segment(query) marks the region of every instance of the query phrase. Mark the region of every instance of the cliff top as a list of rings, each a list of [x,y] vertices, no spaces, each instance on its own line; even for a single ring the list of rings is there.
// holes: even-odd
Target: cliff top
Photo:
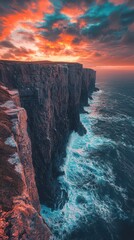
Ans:
[[[54,64],[65,64],[72,65],[76,64],[77,65],[81,65],[82,67],[82,64],[77,62],[68,62],[56,61],[58,62],[52,61],[23,61],[9,60],[0,60],[0,63],[9,63],[24,64],[41,64],[45,65]]]
[[[85,68],[84,69],[83,64],[76,62],[65,62],[61,61],[57,62],[51,61],[18,61],[14,60],[16,61],[12,60],[0,60],[0,64],[18,64],[18,65],[20,64],[25,65],[29,65],[34,64],[46,66],[55,65],[62,65],[60,64],[65,65],[71,66],[75,65],[83,67],[83,69],[95,71],[96,72],[94,69],[90,68]]]

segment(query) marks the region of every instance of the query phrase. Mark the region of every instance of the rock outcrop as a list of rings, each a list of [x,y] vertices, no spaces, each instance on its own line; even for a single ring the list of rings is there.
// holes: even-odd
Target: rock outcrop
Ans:
[[[0,239],[5,240],[9,239],[12,240],[24,239],[22,240],[30,239],[34,240],[35,239],[48,240],[50,235],[50,231],[44,221],[40,215],[40,207],[38,195],[35,180],[34,167],[33,169],[32,159],[31,142],[28,135],[27,130],[27,115],[25,110],[20,106],[20,102],[19,95],[17,91],[10,91],[6,88],[0,85]]]
[[[59,174],[59,166],[61,163],[61,159],[64,154],[65,146],[66,142],[71,131],[75,130],[81,134],[85,133],[83,127],[81,126],[79,114],[80,110],[80,106],[86,105],[88,102],[88,96],[95,88],[95,71],[91,69],[83,69],[83,65],[76,63],[62,63],[40,62],[25,63],[20,62],[0,61],[0,81],[10,88],[13,89],[18,89],[20,94],[21,106],[26,109],[28,117],[28,131],[32,145],[32,154],[33,164],[35,171],[37,188],[39,193],[40,201],[45,203],[52,207],[55,200],[58,194],[58,188],[55,179]]]

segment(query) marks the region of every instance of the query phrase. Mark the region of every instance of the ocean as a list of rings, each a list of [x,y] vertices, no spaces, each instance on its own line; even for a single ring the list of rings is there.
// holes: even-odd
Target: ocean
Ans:
[[[58,178],[62,189],[68,193],[68,199],[61,209],[59,200],[58,204],[59,206],[55,211],[43,205],[41,207],[41,213],[47,223],[52,231],[54,240],[134,240],[134,71],[116,71],[105,70],[97,72],[97,81],[96,85],[100,90],[97,92],[93,93],[93,100],[89,100],[89,106],[84,108],[85,112],[80,115],[81,121],[88,132],[83,136],[79,136],[76,132],[72,133],[69,139],[66,151],[66,155],[63,166],[61,166],[61,170],[66,173]],[[61,202],[62,200],[62,190],[61,192]]]

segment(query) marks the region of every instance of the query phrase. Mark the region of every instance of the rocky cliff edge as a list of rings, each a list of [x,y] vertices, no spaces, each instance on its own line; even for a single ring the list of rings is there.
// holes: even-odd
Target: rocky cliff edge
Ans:
[[[9,239],[14,240],[22,239],[24,240],[29,239],[34,240],[32,239],[48,240],[51,234],[47,226],[44,221],[40,215],[40,208],[38,195],[35,180],[34,167],[33,169],[32,159],[31,142],[28,135],[27,130],[27,115],[25,110],[20,106],[20,102],[19,95],[18,91],[10,91],[6,88],[0,85],[0,239],[5,240]]]
[[[0,61],[0,81],[2,82],[11,89],[18,89],[20,95],[21,105],[26,110],[28,117],[28,131],[32,145],[32,155],[33,165],[35,170],[36,182],[40,199],[41,202],[46,204],[51,207],[53,207],[56,199],[59,194],[58,188],[56,182],[56,177],[60,174],[59,167],[64,156],[66,143],[69,135],[71,131],[76,131],[84,135],[84,129],[80,122],[80,108],[88,104],[88,98],[90,93],[95,90],[95,82],[96,74],[94,70],[90,69],[84,69],[82,65],[78,63],[62,63],[40,62],[24,62]]]

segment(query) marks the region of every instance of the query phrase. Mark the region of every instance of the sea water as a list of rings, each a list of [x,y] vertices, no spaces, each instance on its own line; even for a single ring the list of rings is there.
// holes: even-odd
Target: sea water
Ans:
[[[60,170],[66,173],[58,178],[61,186],[68,194],[68,199],[61,209],[59,201],[59,208],[55,210],[50,209],[42,204],[41,213],[52,231],[54,240],[134,240],[134,82],[133,73],[123,73],[113,75],[107,72],[98,77],[98,83],[99,91],[93,94],[93,100],[89,100],[89,106],[85,108],[85,112],[80,115],[81,121],[87,132],[84,136],[80,136],[75,132],[72,133],[69,139],[66,151],[66,157],[64,163]]]

